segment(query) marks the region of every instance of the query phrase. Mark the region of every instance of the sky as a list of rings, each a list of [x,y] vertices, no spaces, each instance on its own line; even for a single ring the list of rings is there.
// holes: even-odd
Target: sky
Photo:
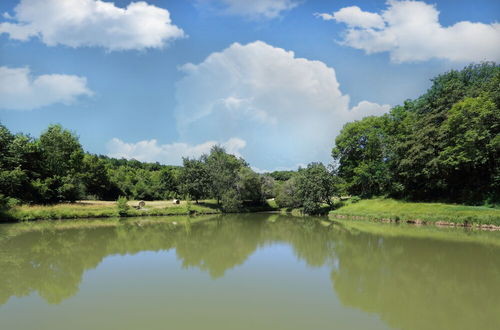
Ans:
[[[37,136],[51,124],[58,124],[77,133],[85,150],[92,153],[177,165],[182,164],[182,157],[198,157],[218,143],[229,152],[244,158],[258,171],[293,169],[313,161],[330,162],[335,138],[345,123],[371,115],[380,115],[408,99],[416,98],[429,88],[433,77],[441,73],[483,61],[500,61],[500,0],[379,1],[305,0],[158,0],[135,1],[64,0],[0,0],[0,122],[13,132],[21,132]]]

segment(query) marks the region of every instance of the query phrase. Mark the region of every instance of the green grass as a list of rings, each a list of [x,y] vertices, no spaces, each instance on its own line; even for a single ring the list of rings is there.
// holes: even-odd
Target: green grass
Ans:
[[[80,201],[75,203],[63,203],[52,205],[25,205],[17,206],[0,216],[0,222],[17,221],[48,220],[74,219],[91,218],[99,218],[120,217],[116,203],[112,201]],[[222,213],[215,200],[204,200],[197,204],[194,202],[188,203],[184,200],[179,204],[175,204],[170,201],[147,201],[144,209],[136,209],[132,206],[138,205],[138,201],[128,201],[130,207],[126,212],[126,217],[143,216],[158,216],[191,215],[203,215],[218,214]],[[257,212],[275,210],[272,206],[267,203],[265,205],[245,207],[241,212]]]
[[[372,220],[399,221],[408,221],[426,223],[446,223],[476,225],[489,225],[500,226],[500,210],[486,207],[458,205],[454,204],[434,203],[425,203],[407,202],[390,199],[371,199],[369,200],[362,200],[356,203],[346,203],[346,205],[329,213],[332,218],[339,217],[353,217]]]
[[[55,220],[62,219],[96,218],[119,217],[118,210],[115,202],[85,201],[74,203],[63,203],[52,205],[24,205],[15,207],[7,212],[5,218],[6,221]],[[157,201],[153,202],[146,202],[146,207],[138,210],[132,207],[127,210],[126,216],[159,216],[182,215],[190,214],[194,215],[201,214],[218,214],[220,211],[215,204],[209,203],[193,204],[189,207],[185,201],[178,205],[172,203],[168,201]],[[137,202],[131,201],[129,205],[137,205]]]

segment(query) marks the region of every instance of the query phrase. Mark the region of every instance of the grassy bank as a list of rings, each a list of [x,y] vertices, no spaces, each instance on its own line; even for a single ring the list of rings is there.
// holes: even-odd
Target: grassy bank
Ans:
[[[362,200],[356,203],[346,203],[346,205],[329,213],[330,217],[334,218],[351,217],[369,220],[422,223],[449,224],[484,226],[500,226],[500,209],[484,207],[437,203],[420,203],[399,201],[391,199],[372,199],[368,200]]]
[[[116,202],[112,201],[80,201],[73,203],[63,203],[52,205],[25,205],[17,206],[6,212],[4,216],[0,216],[0,222],[15,221],[50,220],[88,218],[99,218],[120,217]],[[128,201],[129,208],[123,216],[129,217],[142,216],[157,216],[190,215],[205,215],[218,214],[222,213],[215,200],[205,200],[198,203],[192,202],[181,201],[180,204],[175,204],[170,201],[147,201],[145,207],[138,209],[134,208],[139,204],[139,201]],[[254,212],[274,210],[272,206],[267,203],[265,205],[244,207],[241,212]]]
[[[119,217],[118,209],[115,202],[107,201],[80,201],[75,203],[63,203],[52,205],[24,205],[15,207],[7,212],[7,220],[14,221],[45,220],[62,219],[91,218]],[[138,210],[133,207],[138,205],[138,201],[128,201],[130,207],[124,216],[161,216],[195,214],[218,214],[220,211],[215,202],[207,201],[199,204],[193,203],[190,205],[184,201],[179,204],[175,204],[170,201],[159,201],[147,202],[144,208]]]

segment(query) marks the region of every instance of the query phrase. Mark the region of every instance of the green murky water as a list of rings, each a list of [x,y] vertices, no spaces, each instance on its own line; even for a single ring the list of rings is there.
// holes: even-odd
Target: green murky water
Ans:
[[[479,233],[453,229],[421,228],[345,222],[333,224],[313,218],[296,218],[278,215],[254,214],[207,218],[130,219],[122,222],[107,220],[0,225],[0,329],[177,329],[489,329],[498,329],[500,324],[500,233]]]

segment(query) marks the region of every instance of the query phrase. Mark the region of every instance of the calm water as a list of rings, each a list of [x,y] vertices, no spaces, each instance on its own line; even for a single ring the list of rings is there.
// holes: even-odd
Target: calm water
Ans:
[[[177,329],[468,329],[500,329],[500,233],[470,233],[459,230],[400,228],[383,225],[352,226],[348,223],[330,223],[316,219],[261,214],[202,218],[167,220],[98,221],[84,228],[65,228],[72,222],[0,225],[0,329]]]

